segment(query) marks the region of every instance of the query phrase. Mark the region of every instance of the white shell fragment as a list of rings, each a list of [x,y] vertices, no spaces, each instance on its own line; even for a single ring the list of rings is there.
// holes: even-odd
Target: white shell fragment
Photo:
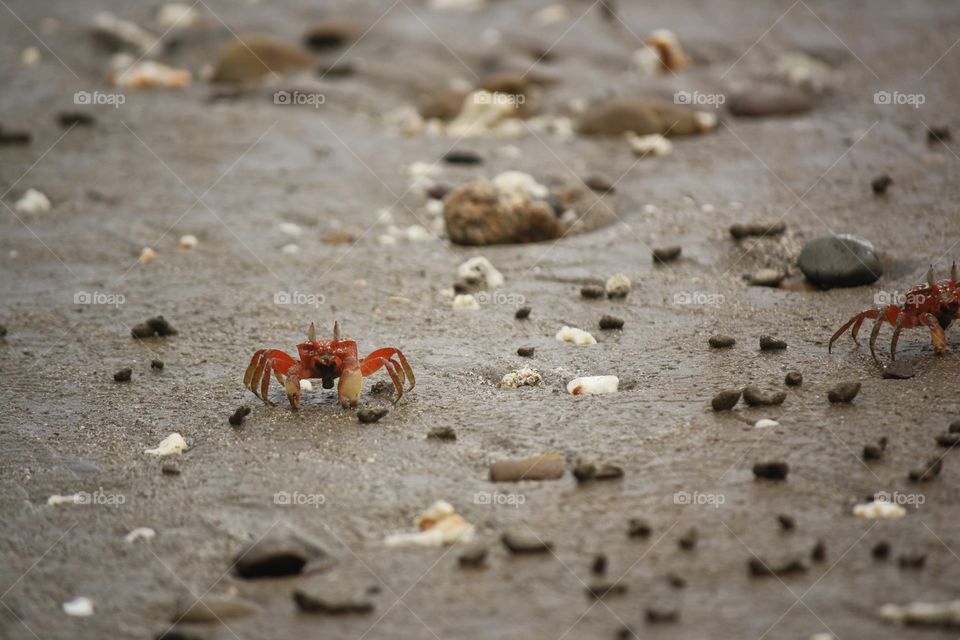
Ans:
[[[411,242],[420,242],[432,240],[434,237],[431,232],[421,225],[416,224],[410,226],[405,229],[404,234],[407,240]]]
[[[198,243],[198,240],[196,236],[190,234],[181,236],[177,243],[177,247],[183,249],[191,249],[196,247]]]
[[[312,383],[308,380],[304,379],[299,381],[301,392],[312,392],[313,390]]]
[[[764,418],[757,421],[753,426],[758,429],[777,427],[781,424],[775,420],[771,419]]]
[[[478,310],[480,309],[480,304],[472,294],[459,294],[454,297],[452,305],[453,309],[457,311]]]
[[[589,345],[596,344],[596,340],[590,333],[574,327],[564,326],[557,333],[555,337],[559,341],[579,345]]]
[[[487,288],[494,289],[498,288],[504,285],[505,281],[501,273],[492,265],[488,259],[482,256],[477,256],[468,260],[460,265],[457,270],[457,276],[470,284],[483,286]]]
[[[525,196],[536,199],[546,198],[549,193],[548,188],[536,181],[534,177],[529,174],[518,171],[507,171],[498,175],[492,180],[497,189],[504,193]]]
[[[70,495],[52,495],[48,497],[47,502],[48,506],[58,506],[68,504],[83,504],[83,494],[72,494]]]
[[[567,385],[568,392],[573,395],[600,395],[618,392],[619,378],[613,375],[604,375],[602,376],[590,376],[577,378],[570,381]]]
[[[912,602],[906,605],[886,604],[879,611],[880,616],[888,621],[904,624],[931,626],[955,626],[960,625],[960,599],[941,603]]]
[[[96,15],[93,20],[92,27],[94,34],[101,40],[109,42],[117,48],[121,48],[145,57],[149,53],[158,53],[163,48],[157,46],[160,40],[157,36],[133,22],[122,19],[108,12],[103,12]]]
[[[152,455],[165,456],[182,453],[188,449],[188,445],[182,436],[178,433],[174,432],[162,440],[156,448],[144,450],[144,453]]]
[[[899,519],[907,513],[904,507],[889,501],[884,500],[854,505],[853,515],[860,518],[869,519]]]
[[[648,155],[662,157],[672,154],[673,146],[672,142],[661,134],[654,134],[639,136],[629,132],[626,137],[628,143],[635,154],[644,157]]]
[[[148,264],[154,261],[157,256],[157,252],[153,249],[149,247],[144,247],[137,261],[141,264]]]
[[[160,88],[181,88],[189,85],[192,79],[190,71],[171,67],[154,61],[142,61],[111,75],[111,83],[123,89]]]
[[[296,223],[288,222],[282,222],[279,226],[280,231],[285,234],[296,237],[302,235],[302,227]]]
[[[392,534],[386,538],[385,543],[388,547],[414,546],[429,547],[437,547],[457,542],[469,542],[473,537],[475,532],[474,527],[455,511],[451,504],[444,501],[437,501],[414,521],[418,528],[418,532]]]
[[[517,105],[513,97],[505,94],[487,92],[482,90],[473,92],[466,97],[459,115],[447,125],[447,136],[455,138],[468,138],[492,135],[499,137],[517,137],[524,134],[523,124],[516,119]]]
[[[605,287],[607,296],[611,298],[625,297],[631,291],[631,282],[629,278],[623,274],[617,274],[610,277],[607,281]]]
[[[62,608],[67,615],[78,617],[86,617],[91,616],[94,612],[94,606],[93,601],[85,597],[78,597],[63,603]]]
[[[157,535],[154,529],[147,527],[138,527],[129,532],[124,538],[126,542],[132,544],[138,542],[138,541],[149,542]]]
[[[48,197],[43,193],[35,189],[29,188],[15,204],[15,208],[18,213],[29,215],[46,212],[51,209],[51,203]]]
[[[506,374],[502,379],[501,384],[501,388],[517,388],[523,386],[536,386],[540,384],[542,380],[541,374],[528,367],[524,367]]]

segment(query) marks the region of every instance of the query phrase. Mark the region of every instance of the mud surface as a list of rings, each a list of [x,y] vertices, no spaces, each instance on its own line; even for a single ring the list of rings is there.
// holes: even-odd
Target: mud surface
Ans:
[[[826,340],[849,316],[873,306],[877,292],[903,292],[960,253],[957,143],[927,145],[927,125],[958,129],[960,14],[954,2],[620,2],[620,23],[585,1],[569,2],[570,20],[536,27],[530,17],[544,2],[494,2],[478,15],[430,11],[418,2],[355,2],[325,11],[311,3],[200,2],[205,29],[187,34],[164,60],[198,72],[235,33],[265,32],[297,43],[306,25],[327,13],[348,12],[373,28],[354,46],[317,57],[356,61],[354,77],[273,79],[240,99],[211,101],[212,88],[202,80],[181,91],[128,92],[122,107],[99,106],[96,125],[61,128],[56,119],[77,91],[103,90],[108,57],[93,48],[86,25],[103,8],[148,25],[154,3],[21,1],[0,8],[0,123],[35,134],[30,147],[0,146],[0,265],[0,320],[9,331],[0,341],[0,636],[7,638],[147,638],[163,632],[183,598],[236,593],[260,605],[257,614],[194,627],[208,638],[612,638],[626,624],[642,638],[805,638],[822,631],[844,638],[903,638],[906,632],[876,615],[883,603],[955,599],[960,578],[960,491],[954,455],[933,441],[960,413],[957,337],[948,356],[936,357],[925,330],[905,331],[897,354],[917,370],[910,380],[883,380],[866,347],[844,337],[829,356]],[[765,77],[778,54],[802,49],[831,64],[834,85],[808,114],[785,119],[725,120],[714,134],[676,140],[672,156],[636,160],[623,140],[560,139],[540,133],[513,140],[406,137],[390,132],[380,116],[458,78],[474,83],[492,56],[534,63],[509,45],[513,38],[556,43],[544,68],[560,79],[544,91],[543,109],[562,114],[570,100],[645,93],[670,98],[676,90],[722,92]],[[419,223],[424,201],[408,190],[407,164],[437,161],[454,145],[483,155],[482,166],[444,166],[442,180],[454,184],[516,168],[547,182],[603,174],[616,182],[619,223],[547,244],[464,249],[438,239],[381,246],[378,210],[392,206],[398,227]],[[336,318],[364,353],[385,345],[403,349],[417,374],[417,387],[395,407],[367,381],[361,403],[392,410],[376,424],[363,425],[317,382],[300,412],[262,405],[241,384],[252,351],[265,346],[293,350],[311,320],[328,332]],[[806,240],[833,232],[857,232],[882,251],[886,272],[877,285],[824,292],[747,287],[743,274],[789,264]],[[314,539],[337,561],[332,569],[308,577],[244,581],[229,572],[236,553],[260,537],[290,528]],[[491,547],[486,569],[461,569],[458,548],[388,549],[382,542],[439,498],[451,502]],[[490,484],[489,463],[548,452],[624,468],[623,479],[577,484],[569,472],[559,481]],[[641,77],[628,62],[640,38],[659,26],[673,28],[696,63],[676,76]],[[476,312],[454,312],[446,292],[461,261],[483,254],[505,275],[506,285]],[[373,613],[336,616],[299,613],[291,593],[307,583],[351,591],[375,586]],[[784,404],[714,413],[708,406],[716,391],[749,385],[788,391]],[[865,521],[852,516],[852,506],[879,490],[924,500],[898,521]],[[622,271],[635,283],[626,300],[584,300],[579,288]],[[554,544],[550,554],[512,556],[498,542],[507,529],[531,531]],[[619,375],[616,395],[573,398],[564,389],[573,376]],[[735,243],[726,232],[731,223],[786,221],[782,238]],[[751,577],[750,560],[800,554],[810,569],[779,576]],[[320,109],[273,104],[276,88],[319,87],[327,99]],[[586,594],[597,553],[607,554],[607,579],[627,588],[598,602]],[[30,186],[44,191],[54,204],[50,213],[15,217],[13,203]],[[177,336],[134,340],[132,326],[161,314],[180,331]],[[542,387],[496,388],[503,374],[527,365],[544,375]],[[187,439],[189,452],[163,460],[142,453],[176,430]],[[755,481],[753,464],[780,459],[790,464],[786,482]],[[579,348],[553,339],[563,324],[593,331],[599,344]],[[843,379],[863,382],[852,405],[830,405],[826,391]],[[908,471],[943,454],[943,473],[928,483],[910,484]],[[879,90],[924,94],[922,107],[874,104]],[[60,605],[80,595],[95,601],[92,618],[69,617]],[[93,493],[102,504],[47,506],[49,495]],[[680,260],[654,266],[650,247],[682,245]],[[80,292],[123,295],[123,304],[74,304]],[[151,543],[125,543],[128,531],[146,525],[158,533]],[[862,447],[889,438],[882,460],[863,462]],[[677,609],[676,622],[647,623],[646,609]],[[359,238],[355,245],[325,245],[323,235],[344,230]],[[786,351],[760,353],[761,334],[786,339]],[[869,182],[882,173],[894,177],[885,197],[874,197]],[[633,516],[650,522],[649,538],[627,538]],[[900,568],[898,555],[925,552],[923,569]],[[603,313],[625,319],[622,332],[597,329]],[[22,68],[19,52],[39,46],[41,65]],[[238,429],[226,420],[244,402],[254,409]],[[453,426],[456,441],[427,440],[430,429]],[[480,35],[491,26],[504,33],[504,43],[490,48]],[[709,349],[714,333],[735,336],[733,349]],[[277,504],[277,493],[314,498],[300,505]],[[802,371],[802,387],[782,387],[785,373]],[[888,541],[892,557],[878,562],[870,549]],[[808,561],[817,539],[827,544],[823,562]],[[183,233],[200,239],[192,251],[175,248]],[[513,318],[520,299],[533,308],[528,321]],[[930,628],[911,637],[950,638],[957,634]],[[137,264],[144,245],[158,250],[154,263]],[[281,221],[302,226],[299,239],[282,233]],[[114,371],[133,368],[130,383],[113,382]],[[55,34],[40,30],[47,16],[61,21]],[[783,531],[776,515],[793,515],[796,528]],[[694,549],[679,548],[692,527],[698,532]],[[284,293],[316,305],[274,303]],[[759,418],[775,418],[781,427],[753,429]],[[520,346],[536,347],[533,359],[515,355]],[[499,152],[507,143],[521,150],[516,159]],[[180,475],[160,471],[173,460]]]

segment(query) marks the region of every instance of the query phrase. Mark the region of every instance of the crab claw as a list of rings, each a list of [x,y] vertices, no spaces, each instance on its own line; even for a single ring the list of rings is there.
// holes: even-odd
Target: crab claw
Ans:
[[[936,277],[935,272],[931,264],[927,273],[927,281],[929,286],[933,287],[936,283]]]
[[[344,361],[339,380],[338,387],[338,395],[341,406],[345,408],[357,406],[361,392],[363,383],[363,377],[359,363],[355,358],[349,358]]]
[[[301,405],[301,390],[299,376],[295,373],[288,373],[284,379],[284,385],[286,393],[292,409],[299,410]]]
[[[315,325],[313,322],[311,322],[308,331],[308,341],[313,342],[317,342],[317,337]]]
[[[341,338],[341,333],[339,323],[338,321],[335,321],[333,332],[333,337],[335,341],[339,341]]]

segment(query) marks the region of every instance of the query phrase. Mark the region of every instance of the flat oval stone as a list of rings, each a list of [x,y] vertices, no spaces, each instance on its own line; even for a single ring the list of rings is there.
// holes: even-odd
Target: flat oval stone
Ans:
[[[870,284],[876,281],[883,273],[883,268],[879,258],[872,244],[861,238],[850,235],[838,235],[811,240],[804,246],[798,261],[799,268],[811,282],[826,287],[850,287]]]

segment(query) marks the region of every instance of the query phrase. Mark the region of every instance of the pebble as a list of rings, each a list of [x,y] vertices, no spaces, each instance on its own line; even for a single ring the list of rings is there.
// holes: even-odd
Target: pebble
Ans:
[[[149,247],[144,247],[141,252],[140,256],[138,258],[138,262],[141,264],[148,264],[154,261],[158,255],[156,251]]]
[[[531,346],[526,347],[519,347],[517,350],[517,354],[522,357],[534,357],[535,348]]]
[[[774,338],[768,335],[760,336],[759,342],[760,350],[763,351],[772,351],[783,350],[787,348],[787,343],[782,340]]]
[[[678,245],[673,245],[671,246],[661,247],[653,249],[652,254],[654,263],[661,264],[673,261],[679,258],[682,252],[682,248]]]
[[[2,324],[0,324],[0,338],[4,338],[8,335],[8,330],[6,326]]]
[[[736,223],[729,228],[730,235],[736,240],[741,240],[750,237],[762,237],[779,236],[785,231],[786,227],[785,223],[780,222],[770,224],[754,223]]]
[[[319,613],[333,615],[360,614],[371,613],[374,609],[374,603],[363,595],[344,594],[332,591],[301,587],[294,590],[293,598],[299,610],[306,613]]]
[[[281,74],[289,71],[310,69],[315,61],[303,51],[284,42],[265,36],[244,36],[242,40],[238,38],[224,47],[216,64],[211,80],[215,83],[229,83],[240,84],[259,79],[271,72]]]
[[[182,28],[193,26],[197,24],[200,20],[200,13],[195,9],[193,5],[185,3],[169,3],[161,6],[157,9],[156,20],[158,24],[167,29]]]
[[[945,447],[952,447],[960,445],[960,433],[945,432],[937,435],[935,439],[938,445]]]
[[[196,247],[198,243],[197,237],[193,235],[184,235],[179,238],[177,243],[177,247],[183,249],[192,249]]]
[[[785,276],[781,271],[774,269],[761,269],[749,277],[749,285],[756,286],[777,287],[783,280]]]
[[[173,432],[161,441],[156,448],[143,450],[145,454],[160,456],[167,456],[181,453],[189,448],[183,437],[178,432]]]
[[[956,420],[949,425],[948,430],[949,433],[960,433],[960,420]]]
[[[768,461],[754,464],[753,469],[753,474],[758,478],[773,480],[785,480],[789,471],[789,467],[787,463],[783,461]]]
[[[592,463],[579,462],[572,472],[578,483],[588,482],[594,480],[610,480],[622,478],[624,474],[623,469],[619,466],[608,463],[604,463],[598,466]]]
[[[445,441],[455,441],[457,437],[455,430],[451,427],[447,426],[437,427],[430,430],[427,435],[427,439]]]
[[[179,332],[162,316],[157,316],[142,323],[135,325],[131,331],[132,338],[145,338],[157,336],[162,337],[166,337],[175,335]]]
[[[837,384],[828,391],[828,400],[832,403],[848,403],[852,402],[859,392],[861,387],[861,383],[856,381],[848,381]]]
[[[665,576],[668,583],[672,588],[677,589],[684,589],[687,585],[687,581],[683,577],[676,574],[668,574]]]
[[[807,242],[804,246],[798,260],[798,266],[808,280],[822,287],[853,287],[874,283],[883,273],[883,267],[879,257],[872,244],[861,238],[851,235],[839,235],[818,238]]]
[[[51,203],[48,197],[40,191],[30,188],[17,200],[14,207],[17,213],[29,215],[48,212],[51,208]]]
[[[522,307],[515,312],[515,318],[522,320],[529,318],[531,311],[531,307]]]
[[[797,556],[789,555],[782,558],[764,560],[756,557],[750,559],[748,563],[750,574],[757,577],[768,576],[782,576],[806,572],[809,568],[804,560]]]
[[[601,581],[594,581],[586,589],[587,595],[594,599],[601,599],[611,595],[623,595],[627,590],[627,586],[619,582]]]
[[[733,347],[737,341],[733,337],[724,335],[714,335],[709,338],[708,343],[711,348],[720,349]]]
[[[484,161],[482,156],[475,152],[467,150],[453,150],[446,153],[443,157],[444,162],[449,164],[473,166],[483,164]]]
[[[605,287],[607,297],[612,299],[619,298],[623,298],[627,296],[631,289],[631,282],[629,278],[623,274],[617,274],[610,277],[607,281]]]
[[[743,390],[743,397],[746,403],[750,406],[774,406],[782,404],[786,398],[786,392],[782,391],[777,391],[765,392],[758,387],[750,385]]]
[[[869,444],[864,446],[863,451],[863,458],[867,460],[878,460],[882,458],[888,442],[887,437],[881,437],[876,444]]]
[[[249,545],[234,558],[233,572],[239,577],[249,579],[298,575],[308,563],[329,559],[327,553],[318,546],[290,533],[277,532],[269,534]]]
[[[480,305],[476,298],[471,294],[459,294],[454,297],[452,304],[453,311],[472,311],[480,309]]]
[[[591,572],[595,575],[605,575],[607,570],[608,560],[606,555],[602,553],[599,553],[595,555],[591,564]]]
[[[115,382],[130,382],[132,375],[132,368],[123,368],[114,373],[113,378]]]
[[[778,522],[783,530],[791,530],[795,529],[796,525],[794,517],[788,514],[779,514],[777,517]]]
[[[503,534],[501,540],[505,547],[513,554],[524,554],[545,553],[550,551],[553,547],[552,543],[544,540],[530,532],[522,531],[510,531]]]
[[[648,623],[653,624],[672,623],[677,621],[679,617],[679,613],[676,609],[667,607],[647,607],[645,610],[645,618]]]
[[[505,280],[501,273],[493,266],[488,259],[482,256],[476,256],[459,265],[457,269],[457,277],[472,285],[493,289],[501,287],[505,284]]]
[[[892,178],[888,175],[884,174],[873,179],[871,185],[872,190],[875,195],[885,195],[888,189],[893,183]]]
[[[921,569],[925,564],[926,558],[926,554],[922,552],[910,552],[901,554],[898,558],[898,564],[900,568],[909,569]]]
[[[946,126],[934,126],[927,129],[927,142],[931,144],[939,142],[947,143],[953,138],[950,129]]]
[[[793,387],[802,385],[803,381],[803,377],[801,372],[797,371],[791,371],[786,374],[784,381],[785,385]]]
[[[909,361],[903,360],[899,360],[884,366],[882,377],[885,379],[909,379],[915,376],[915,371],[913,366]]]
[[[492,482],[516,482],[522,480],[555,480],[561,478],[565,471],[565,461],[562,455],[558,453],[548,453],[542,455],[520,459],[506,459],[491,464],[489,470],[489,477]]]
[[[855,505],[853,509],[853,516],[864,519],[898,519],[906,516],[906,511],[904,507],[887,500],[875,500]]]
[[[498,244],[525,243],[556,239],[562,236],[565,230],[553,209],[547,202],[512,192],[505,188],[508,181],[500,175],[500,186],[490,182],[480,181],[469,182],[456,188],[445,198],[443,215],[448,236],[455,244],[476,246]]]
[[[623,97],[612,99],[589,107],[578,117],[577,130],[580,134],[603,136],[622,135],[629,132],[639,136],[654,134],[677,136],[696,134],[712,130],[716,124],[716,118],[713,114],[697,112],[664,100],[638,97]]]
[[[696,528],[692,527],[678,539],[678,546],[684,550],[693,550],[697,544],[699,535]]]
[[[811,550],[811,559],[815,562],[822,562],[826,559],[827,553],[826,543],[821,539],[818,539]]]
[[[602,286],[594,284],[584,285],[580,291],[582,297],[588,299],[597,299],[601,298],[605,295],[605,291]]]
[[[177,464],[173,462],[167,462],[162,465],[161,470],[164,475],[181,475],[181,470]]]
[[[673,150],[673,143],[663,135],[657,133],[638,136],[628,132],[626,135],[627,142],[634,154],[642,158],[647,156],[658,157],[664,157],[670,155]]]
[[[135,89],[176,88],[182,88],[190,84],[192,76],[189,70],[175,68],[153,61],[142,61],[112,73],[109,79],[110,83],[122,89],[131,90]]]
[[[942,457],[938,457],[930,460],[922,466],[909,471],[908,477],[911,481],[918,482],[927,482],[932,480],[939,475],[942,469],[943,463]]]
[[[32,134],[25,131],[18,131],[4,130],[0,125],[0,146],[15,145],[29,145],[32,141]]]
[[[165,365],[163,361],[158,359],[151,359],[151,369],[159,371],[163,370]]]
[[[559,341],[577,345],[592,345],[597,343],[596,339],[589,333],[580,329],[568,326],[564,326],[556,334],[555,339]]]
[[[651,534],[652,528],[646,520],[642,518],[631,518],[628,522],[627,534],[629,538],[646,538]]]
[[[714,411],[722,411],[731,410],[739,402],[741,395],[741,390],[737,389],[727,389],[729,390],[724,390],[715,395],[711,402],[711,405]]]
[[[130,531],[124,538],[125,542],[132,544],[139,541],[150,542],[156,537],[156,532],[154,529],[147,527],[139,527]]]
[[[460,554],[458,558],[459,565],[462,567],[477,568],[485,565],[488,552],[488,546],[479,542],[468,545]]]
[[[876,543],[871,550],[871,555],[878,560],[886,560],[889,556],[891,551],[891,547],[889,543],[885,541],[881,541]]]
[[[357,411],[357,416],[360,423],[367,424],[372,424],[377,422],[388,414],[390,410],[384,409],[365,408]]]
[[[303,38],[303,42],[306,47],[316,51],[323,51],[342,47],[355,40],[360,30],[355,24],[348,20],[340,18],[330,18],[313,24],[306,32]]]
[[[752,88],[731,98],[729,105],[729,109],[732,114],[739,117],[756,117],[793,115],[809,111],[812,107],[812,101],[802,90],[785,87],[763,86]]]
[[[241,426],[245,417],[251,413],[251,408],[246,405],[240,405],[228,419],[229,424],[236,427]]]
[[[613,182],[605,176],[597,175],[591,175],[583,181],[586,187],[596,192],[604,194],[615,192],[615,187]]]
[[[286,255],[292,255],[296,254],[300,252],[300,248],[297,244],[293,243],[289,243],[281,247],[281,252]]]
[[[30,46],[23,49],[21,53],[21,62],[24,66],[31,67],[36,66],[41,61],[40,50],[33,46]]]
[[[899,624],[917,627],[928,627],[955,628],[960,626],[960,600],[953,600],[940,603],[924,602],[915,602],[904,605],[887,604],[880,608],[879,615],[885,620]]]
[[[768,428],[777,427],[781,424],[775,420],[765,418],[759,420],[754,424],[754,428],[762,429],[763,428]]]
[[[133,22],[122,19],[109,12],[101,12],[94,16],[91,27],[94,38],[111,52],[126,51],[139,56],[145,56],[152,52],[158,52],[162,50],[158,37],[154,34]]]
[[[88,617],[93,615],[94,611],[94,604],[91,599],[84,597],[77,597],[69,601],[62,603],[62,610],[68,615],[76,617]]]
[[[567,385],[567,391],[572,395],[603,395],[617,392],[619,384],[619,377],[611,375],[604,376],[591,376],[576,378],[570,381]]]
[[[58,113],[57,117],[57,121],[60,126],[66,128],[73,126],[92,126],[96,124],[96,118],[92,115],[88,113],[80,111],[63,111]]]
[[[501,379],[500,388],[518,388],[522,386],[538,386],[542,381],[541,375],[532,368],[524,367],[508,373]]]
[[[599,321],[599,328],[603,330],[621,330],[624,324],[624,319],[609,315],[603,315]]]
[[[191,598],[188,603],[178,609],[172,617],[172,621],[178,623],[211,623],[253,615],[260,611],[260,607],[251,601],[238,597],[227,595],[206,594],[199,599]]]

